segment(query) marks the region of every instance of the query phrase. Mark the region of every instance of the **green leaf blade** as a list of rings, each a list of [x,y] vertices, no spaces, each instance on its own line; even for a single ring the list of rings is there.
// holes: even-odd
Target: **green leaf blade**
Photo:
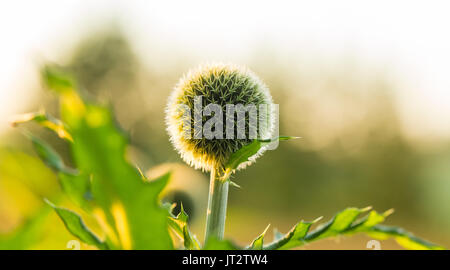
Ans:
[[[411,233],[401,228],[393,226],[380,225],[376,225],[365,232],[370,236],[381,240],[386,239],[392,237],[395,239],[398,244],[407,249],[418,250],[445,250],[445,248],[441,246],[435,244],[419,238],[415,236]]]
[[[100,249],[108,249],[107,245],[98,238],[94,233],[90,231],[84,223],[80,216],[76,213],[70,210],[64,208],[58,207],[47,201],[48,204],[52,207],[63,222],[68,231],[73,235],[83,242],[89,245],[95,246]]]
[[[58,175],[61,185],[64,191],[68,196],[71,200],[73,202],[82,209],[87,210],[91,208],[89,203],[92,199],[90,188],[90,181],[88,176],[79,174],[69,174],[61,172]]]
[[[261,234],[255,239],[252,242],[249,249],[254,250],[262,250],[263,248],[264,242],[264,238],[266,233],[270,226],[270,223],[265,229],[262,234]]]
[[[32,135],[27,135],[30,137],[34,149],[40,158],[51,168],[59,172],[63,172],[71,174],[76,172],[76,171],[70,168],[65,165],[62,159],[56,151],[49,145],[36,137]]]
[[[401,228],[382,225],[381,224],[393,211],[389,210],[381,214],[373,210],[361,219],[357,220],[359,215],[368,211],[370,207],[361,209],[352,207],[343,210],[335,215],[330,221],[321,224],[314,230],[309,232],[310,226],[318,220],[311,223],[300,222],[289,231],[286,235],[282,236],[278,233],[274,242],[264,246],[264,249],[285,249],[299,247],[305,244],[315,241],[328,238],[350,235],[358,233],[364,233],[371,237],[382,240],[389,238],[393,238],[402,246],[408,249],[445,249],[440,246],[421,239],[408,232]]]
[[[264,147],[273,142],[277,140],[282,141],[299,138],[298,137],[286,136],[281,136],[276,139],[263,140],[255,139],[249,144],[243,147],[231,155],[226,165],[225,166],[225,170],[228,175],[233,171],[237,169],[241,164],[249,161],[252,156],[256,155]]]
[[[118,129],[110,112],[107,108],[90,104],[84,105],[82,110],[78,112],[79,107],[70,107],[71,101],[63,102],[63,110],[68,117],[64,119],[71,129],[74,141],[72,148],[73,156],[76,164],[81,173],[93,176],[91,182],[91,192],[95,201],[102,209],[110,226],[115,229],[122,248],[127,249],[172,249],[172,243],[167,228],[167,213],[159,204],[159,194],[161,190],[167,183],[169,176],[165,176],[161,181],[145,182],[139,172],[125,159],[126,153],[127,141],[122,132]],[[73,99],[73,95],[71,95],[63,99]]]
[[[188,221],[189,217],[185,211],[184,210],[183,206],[181,204],[181,209],[179,214],[175,217],[171,216],[169,216],[169,226],[183,241],[184,248],[188,250],[197,250],[201,249],[201,248],[200,244],[195,236],[190,231],[188,225]]]
[[[55,133],[61,138],[71,142],[73,141],[73,139],[65,124],[60,120],[53,117],[49,115],[44,112],[37,112],[33,113],[29,113],[20,115],[15,117],[11,122],[12,126],[17,126],[17,125],[29,122],[35,122],[43,127],[47,128]]]

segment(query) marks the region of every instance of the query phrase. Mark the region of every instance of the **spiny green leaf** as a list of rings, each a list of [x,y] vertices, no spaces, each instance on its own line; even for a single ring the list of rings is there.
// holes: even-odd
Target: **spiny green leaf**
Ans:
[[[74,212],[70,210],[58,207],[52,204],[51,202],[47,201],[47,202],[56,212],[63,222],[68,231],[72,233],[76,237],[85,243],[91,245],[95,246],[100,249],[108,249],[107,245],[103,241],[99,240],[97,236],[88,229],[84,223],[79,215]]]
[[[71,147],[73,159],[80,174],[90,176],[90,191],[96,207],[94,215],[102,221],[105,232],[108,236],[106,240],[113,248],[134,249],[173,249],[167,226],[168,213],[159,205],[159,192],[166,185],[168,176],[163,177],[161,181],[147,182],[136,169],[126,159],[127,140],[113,118],[110,109],[106,107],[84,102],[78,94],[75,82],[71,76],[57,68],[47,67],[42,71],[44,82],[60,96],[62,122],[66,123],[73,140]]]
[[[70,199],[79,206],[86,209],[88,204],[86,200],[89,195],[90,182],[88,176],[82,175],[77,171],[66,166],[61,158],[52,147],[32,135],[28,135],[31,139],[36,152],[41,159],[50,167],[58,171],[59,180],[63,189]]]
[[[249,161],[248,159],[252,156],[256,154],[261,148],[261,141],[257,140],[254,140],[253,142],[243,147],[231,155],[225,167],[226,170],[231,171],[236,169],[241,163]]]
[[[170,216],[169,217],[169,227],[183,240],[183,244],[186,249],[191,250],[196,250],[200,249],[200,244],[194,235],[189,231],[188,224],[188,218],[189,218],[187,214],[184,210],[182,203],[180,212],[176,217]],[[170,212],[172,209],[174,208],[170,208]]]
[[[49,115],[44,112],[37,112],[33,113],[29,113],[21,115],[14,117],[16,118],[10,122],[14,126],[24,123],[33,121],[44,127],[45,127],[53,131],[61,138],[71,142],[73,141],[72,137],[68,131],[67,128],[63,122]]]
[[[260,234],[257,238],[252,241],[252,244],[251,244],[249,249],[254,250],[261,250],[263,249],[264,239],[265,235],[267,231],[270,226],[270,223],[265,229],[262,234]]]
[[[381,214],[374,210],[370,211],[368,215],[367,215],[359,221],[354,223],[353,225],[346,230],[346,233],[353,233],[365,231],[369,230],[372,227],[380,223],[384,222],[385,218],[391,214],[393,213],[393,209],[390,209]]]
[[[186,249],[191,250],[197,250],[201,249],[200,244],[195,235],[192,235],[187,226],[184,226],[183,229],[184,245]]]
[[[77,171],[71,168],[67,167],[64,163],[62,159],[56,151],[49,145],[39,139],[38,138],[28,134],[31,139],[34,148],[40,158],[50,167],[58,172],[58,176],[62,187],[65,192],[72,201],[79,206],[87,210],[88,203],[87,199],[89,199],[90,193],[90,184],[89,177],[85,175],[82,175]]]
[[[286,235],[284,235],[277,231],[277,233],[274,232],[274,241],[263,249],[287,249],[303,245],[304,243],[304,239],[311,226],[320,220],[323,217],[321,217],[311,222],[307,222],[301,221],[294,226]]]
[[[225,167],[227,174],[231,173],[234,170],[239,167],[239,165],[245,162],[248,162],[250,158],[256,154],[264,147],[277,140],[275,139],[263,140],[255,139],[249,144],[243,147],[231,155]],[[288,140],[298,138],[298,137],[285,136],[281,136],[277,139],[281,141]]]
[[[362,209],[356,208],[351,207],[344,210],[335,215],[333,219],[326,223],[321,225],[315,230],[305,236],[306,240],[310,241],[314,239],[317,240],[328,237],[332,237],[340,234],[348,229],[360,214],[369,210],[371,208],[366,208]]]
[[[351,226],[344,234],[351,234],[359,232],[363,232],[372,237],[382,240],[392,237],[396,240],[397,243],[405,248],[410,249],[445,249],[442,247],[437,245],[416,237],[411,233],[399,227],[379,225],[384,221],[386,217],[393,213],[393,209],[390,209],[381,214],[373,210],[366,216],[358,222]]]
[[[391,237],[395,239],[397,243],[407,249],[422,250],[444,250],[445,248],[441,246],[435,244],[419,238],[401,228],[392,226],[377,225],[367,230],[367,234],[372,237],[382,240]]]
[[[344,235],[349,235],[357,233],[365,233],[372,237],[379,239],[386,239],[392,236],[402,246],[409,249],[443,249],[442,247],[425,241],[414,236],[410,233],[400,228],[379,225],[382,221],[394,211],[390,210],[380,214],[373,210],[369,214],[358,220],[357,217],[361,214],[368,211],[370,207],[362,209],[354,208],[348,208],[338,213],[328,222],[319,225],[317,229],[309,232],[311,225],[318,221],[308,222],[300,222],[289,232],[282,237],[278,234],[273,242],[263,247],[265,249],[284,249],[298,247],[316,240]]]
[[[167,230],[167,213],[158,205],[158,195],[167,182],[169,175],[162,177],[160,181],[144,182],[140,174],[125,159],[126,140],[117,129],[109,111],[104,108],[87,104],[85,114],[75,122],[70,122],[72,125],[74,141],[73,148],[74,157],[80,170],[85,173],[93,174],[92,187],[92,193],[105,212],[112,227],[116,227],[118,222],[125,225],[118,232],[123,248],[146,249],[168,249],[172,248],[170,237]]]
[[[102,208],[107,223],[113,228],[119,242],[119,246],[125,249],[172,249],[172,243],[167,228],[167,212],[160,207],[158,200],[159,193],[167,182],[169,175],[162,177],[160,181],[153,181],[145,182],[135,167],[129,164],[125,158],[127,143],[125,138],[116,126],[115,122],[108,108],[84,103],[72,93],[71,95],[62,95],[62,109],[63,119],[71,129],[74,142],[71,146],[74,160],[81,173],[87,175],[92,175],[91,186],[91,191],[96,204]]]

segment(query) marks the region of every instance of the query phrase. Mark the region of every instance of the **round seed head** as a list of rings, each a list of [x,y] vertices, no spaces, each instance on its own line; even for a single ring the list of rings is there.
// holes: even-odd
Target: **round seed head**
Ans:
[[[209,64],[190,71],[178,82],[169,98],[166,110],[166,125],[172,143],[185,162],[194,167],[206,171],[223,169],[231,154],[253,141],[256,129],[257,138],[270,139],[274,125],[273,104],[272,98],[266,85],[252,72],[245,68],[227,64]],[[222,114],[221,123],[223,128],[217,130],[216,125],[212,130],[221,134],[222,138],[206,138],[206,136],[199,136],[196,125],[203,127],[215,115],[215,111],[209,116],[205,116],[205,107],[211,104],[216,104],[221,108]],[[227,105],[240,105],[246,107],[255,105],[257,112],[257,121],[250,121],[250,114],[248,110],[238,123],[239,118],[236,113],[230,120],[234,127],[232,139],[228,138],[226,133],[230,123],[227,111]],[[262,150],[238,168],[238,170],[252,163],[265,150]],[[244,120],[245,134],[244,138],[238,136],[237,130]],[[199,96],[204,114],[195,110],[200,103]],[[262,124],[259,117],[264,117],[266,124]],[[266,110],[261,111],[262,104],[267,105]],[[187,115],[186,108],[190,111]]]

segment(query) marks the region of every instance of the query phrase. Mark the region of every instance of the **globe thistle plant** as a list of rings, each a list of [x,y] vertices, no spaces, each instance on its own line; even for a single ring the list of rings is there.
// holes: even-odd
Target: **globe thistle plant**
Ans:
[[[211,171],[212,169],[221,170],[229,158],[231,154],[253,141],[249,137],[252,128],[256,129],[258,138],[270,138],[273,127],[274,118],[271,113],[271,109],[268,105],[266,125],[254,127],[248,115],[245,116],[245,138],[238,138],[236,129],[232,139],[227,138],[224,127],[222,139],[209,139],[204,136],[195,138],[195,117],[186,116],[181,108],[188,108],[190,112],[194,111],[196,97],[201,97],[202,107],[206,107],[210,104],[216,104],[220,106],[224,114],[224,120],[227,105],[241,105],[245,106],[252,105],[256,106],[273,104],[272,98],[266,85],[252,72],[245,68],[232,65],[215,64],[213,65],[206,65],[191,71],[180,80],[169,99],[166,118],[167,128],[171,141],[185,162],[194,167],[206,171]],[[189,120],[191,136],[185,136],[185,120]],[[199,124],[203,127],[209,118],[203,116]],[[238,127],[240,123],[234,118],[233,126]],[[252,163],[250,162],[240,167],[241,168]],[[221,122],[226,127],[229,123]]]
[[[273,102],[267,86],[252,72],[245,68],[227,64],[209,64],[190,71],[178,82],[169,98],[166,113],[166,122],[170,140],[185,162],[194,167],[211,173],[210,196],[207,217],[207,237],[212,234],[219,238],[223,237],[229,174],[225,173],[225,167],[231,155],[257,139],[270,139],[274,127]],[[264,148],[262,148],[246,161],[241,163],[236,169],[241,169],[254,162],[256,158],[264,152]],[[256,113],[258,120],[254,121],[252,113]],[[207,134],[205,129],[212,133]],[[211,120],[216,120],[212,125]]]

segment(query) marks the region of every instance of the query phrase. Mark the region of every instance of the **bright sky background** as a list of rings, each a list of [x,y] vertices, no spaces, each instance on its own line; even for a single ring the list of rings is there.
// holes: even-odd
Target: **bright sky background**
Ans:
[[[350,53],[360,61],[377,65],[388,65],[395,75],[401,90],[398,94],[401,115],[407,132],[412,136],[450,136],[450,76],[448,66],[450,62],[450,5],[443,1],[280,1],[214,1],[210,0],[194,1],[88,1],[60,0],[18,1],[5,1],[0,6],[0,131],[7,127],[5,120],[12,114],[23,111],[32,94],[27,88],[38,81],[35,67],[40,61],[56,59],[75,43],[80,35],[102,21],[118,16],[131,33],[141,53],[151,44],[153,50],[167,50],[167,44],[173,44],[173,48],[181,47],[195,54],[203,54],[206,58],[218,55],[244,55],[262,40],[279,51],[292,52],[301,47],[302,54],[315,53],[324,61]]]

